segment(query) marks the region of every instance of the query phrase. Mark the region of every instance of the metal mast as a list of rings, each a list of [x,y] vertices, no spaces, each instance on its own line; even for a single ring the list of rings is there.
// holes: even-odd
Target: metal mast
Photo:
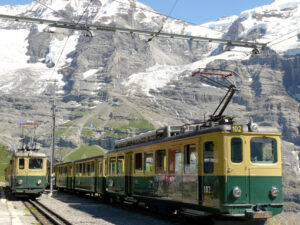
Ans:
[[[50,168],[50,194],[48,195],[52,196],[53,192],[54,178],[54,168],[55,150],[55,126],[56,108],[56,80],[54,83],[54,93],[53,97],[52,112],[52,134],[51,151]]]

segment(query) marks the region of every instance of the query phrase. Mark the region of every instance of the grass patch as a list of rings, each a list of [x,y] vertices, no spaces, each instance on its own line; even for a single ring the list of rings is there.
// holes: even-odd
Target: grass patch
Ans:
[[[81,134],[83,136],[90,137],[94,135],[94,131],[88,128],[83,128]]]
[[[73,120],[71,121],[67,121],[69,122],[60,125],[56,127],[55,134],[57,136],[67,135],[71,135],[72,134],[72,130],[75,130],[70,128],[70,127],[74,125],[75,123],[76,125],[77,120]],[[76,131],[76,128],[75,129]]]
[[[55,136],[60,136],[64,134],[66,132],[67,128],[61,128],[57,127],[55,131]]]
[[[139,119],[137,120],[130,120],[128,124],[129,125],[124,125],[119,128],[121,130],[133,129],[146,130],[154,130],[155,128],[150,122],[144,119]]]
[[[6,167],[10,160],[10,158],[12,154],[13,153],[9,151],[8,148],[2,145],[0,145],[0,181],[4,182],[5,180],[5,173],[4,171]]]
[[[84,127],[90,127],[91,121],[93,123],[93,127],[95,128],[100,126],[102,122],[100,119],[91,119],[93,120],[89,120],[89,121],[85,123]]]
[[[113,131],[110,131],[106,132],[102,135],[104,136],[108,136],[118,138],[124,138],[128,137],[128,134],[125,134],[117,133]]]
[[[143,132],[146,131],[150,130],[154,130],[156,128],[150,122],[145,119],[137,119],[135,120],[130,120],[123,123],[125,125],[119,126],[115,126],[115,124],[119,125],[121,123],[116,123],[118,122],[108,124],[108,126],[114,129],[116,131],[108,131],[103,134],[103,136],[111,136],[117,138],[124,138],[128,137],[130,132],[135,133]]]
[[[105,153],[105,151],[101,148],[97,146],[90,146],[82,145],[81,147],[77,149],[67,157],[63,160],[65,161],[69,161],[81,159],[90,157],[100,155]]]

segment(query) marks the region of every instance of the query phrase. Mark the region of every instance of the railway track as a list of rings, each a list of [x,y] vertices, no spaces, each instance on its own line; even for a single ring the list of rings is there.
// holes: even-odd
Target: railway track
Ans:
[[[71,225],[71,223],[41,203],[37,200],[33,201],[34,200],[27,200],[22,202],[24,203],[24,204],[36,219],[43,225]]]
[[[119,202],[114,201],[113,203],[109,203],[109,201],[104,201],[101,198],[96,200],[100,201],[103,204],[107,204],[129,212],[133,212],[141,214],[147,216],[160,219],[160,220],[180,225],[187,225],[185,224],[194,225],[204,224],[207,225],[267,225],[268,221],[249,221],[236,219],[228,217],[229,218],[217,216],[207,216],[185,212],[177,212],[176,214],[165,212],[160,211],[162,210],[149,210],[148,208],[140,207],[138,205]],[[87,198],[85,199],[95,200],[95,196],[84,194],[82,195],[75,195],[78,197]],[[74,194],[73,192],[68,194]]]

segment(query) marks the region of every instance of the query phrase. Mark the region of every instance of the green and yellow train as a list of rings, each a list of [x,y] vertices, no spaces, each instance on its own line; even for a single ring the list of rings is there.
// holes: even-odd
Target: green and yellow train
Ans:
[[[47,167],[47,159],[45,154],[25,150],[14,152],[9,163],[5,169],[5,173],[6,185],[14,195],[18,196],[22,196],[31,198],[35,198],[41,195],[44,191],[46,187]]]
[[[138,204],[161,210],[210,215],[218,215],[243,218],[250,220],[264,220],[281,212],[283,207],[282,198],[281,138],[281,134],[277,130],[270,127],[259,127],[254,124],[238,125],[224,123],[213,126],[195,125],[190,125],[174,127],[166,127],[130,138],[124,139],[116,142],[114,151],[110,151],[105,155],[55,165],[56,186],[63,189],[84,192],[93,194],[97,193],[103,197],[113,201],[124,201]]]

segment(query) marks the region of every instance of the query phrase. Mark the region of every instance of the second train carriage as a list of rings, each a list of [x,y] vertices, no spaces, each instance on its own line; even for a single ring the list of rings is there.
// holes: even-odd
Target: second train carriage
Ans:
[[[56,164],[55,167],[56,187],[60,189],[74,190],[77,191],[91,193],[104,193],[104,186],[105,180],[102,174],[104,157],[103,154],[99,156],[91,157],[85,159],[62,163]]]
[[[116,142],[115,150],[107,153],[106,156],[99,156],[67,163],[56,165],[57,186],[69,189],[91,193],[98,193],[113,200],[118,199],[141,203],[153,208],[199,212],[252,219],[260,219],[267,218],[282,212],[281,151],[280,133],[271,127],[260,127],[254,131],[250,125],[219,125],[214,127],[189,126],[185,127],[168,127]]]

